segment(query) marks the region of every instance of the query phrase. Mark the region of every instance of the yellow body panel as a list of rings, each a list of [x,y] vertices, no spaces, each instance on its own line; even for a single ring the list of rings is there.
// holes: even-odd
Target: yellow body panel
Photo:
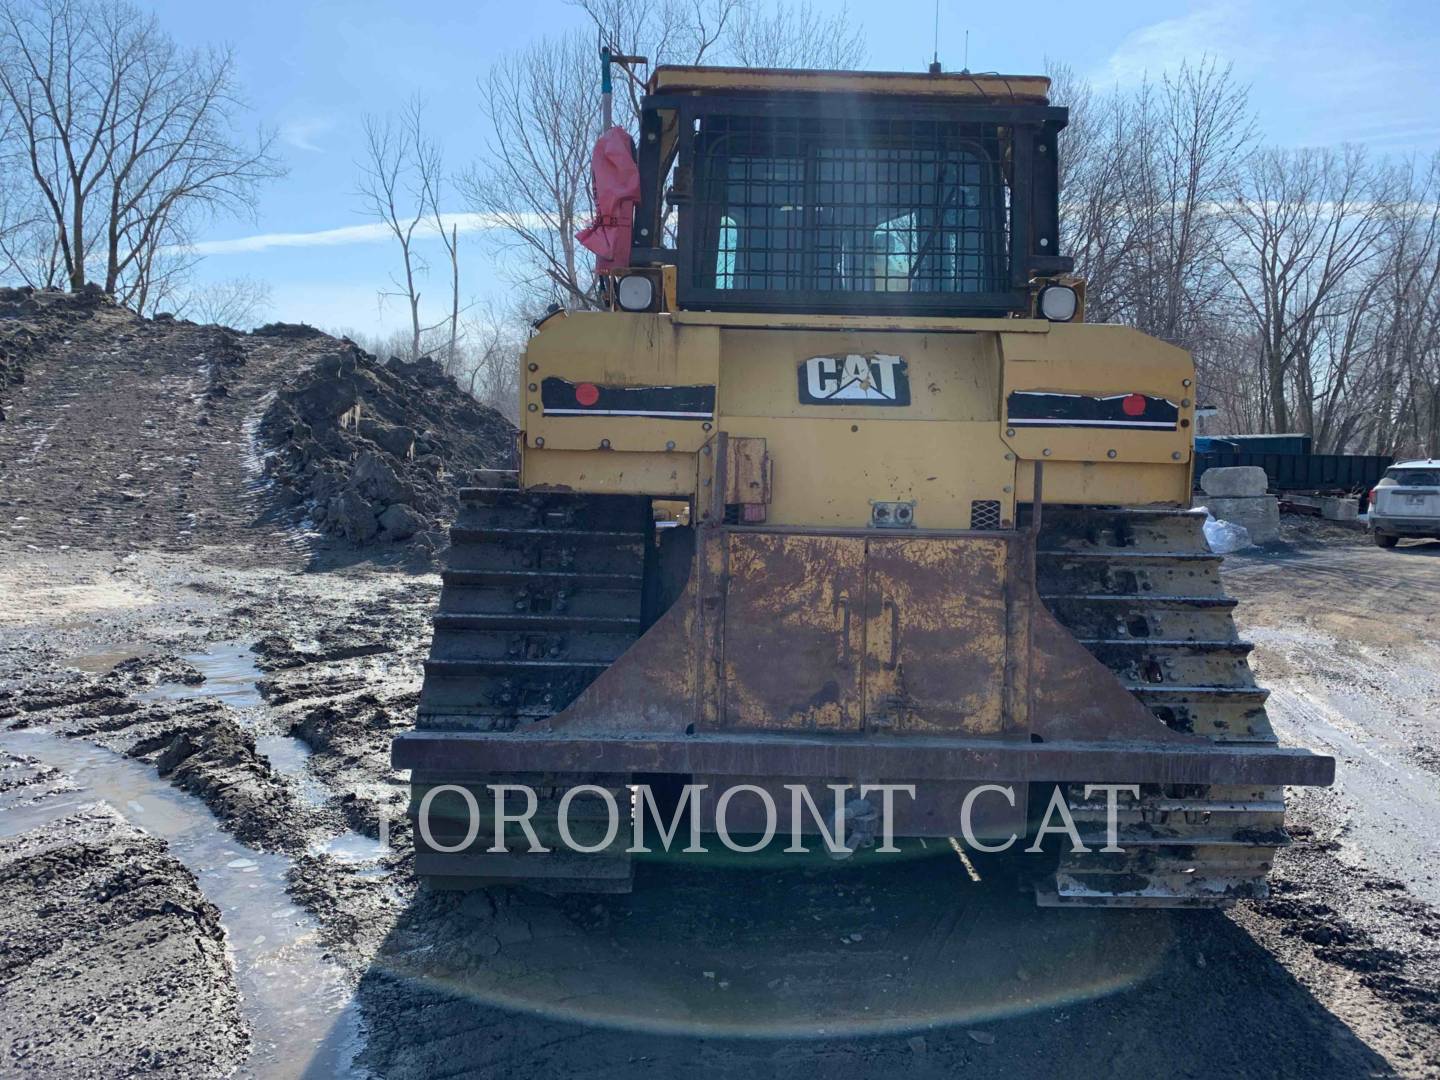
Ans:
[[[1060,324],[1044,339],[1026,335],[999,334],[1004,362],[1005,392],[1031,390],[1102,396],[1115,394],[1144,393],[1166,398],[1180,407],[1180,425],[1174,432],[1095,430],[1007,430],[1005,443],[1023,459],[1173,463],[1189,461],[1193,440],[1193,367],[1187,352],[1123,326],[1087,324]]]
[[[720,413],[727,418],[767,418],[926,421],[998,421],[1000,405],[1000,361],[993,334],[965,333],[908,333],[904,335],[860,330],[829,330],[721,329],[721,365],[724,375],[719,394]],[[911,405],[899,409],[864,405],[802,405],[797,394],[797,366],[813,355],[905,354],[912,391]]]
[[[547,319],[525,352],[522,388],[522,422],[529,447],[543,446],[549,450],[598,450],[606,440],[614,451],[674,451],[695,453],[711,436],[699,423],[608,416],[598,428],[596,419],[546,418],[541,408],[540,387],[545,377],[556,376],[572,381],[612,385],[714,385],[718,380],[719,329],[705,326],[677,326],[668,315],[588,312]]]
[[[651,495],[680,497],[694,495],[697,479],[694,455],[681,453],[572,451],[548,450],[526,453],[524,472],[526,486],[614,494],[643,492]]]
[[[763,440],[773,476],[763,520],[776,526],[867,527],[873,501],[914,502],[914,525],[930,529],[970,529],[974,500],[998,501],[1003,528],[1013,524],[1015,503],[1031,499],[1035,463],[1045,465],[1044,500],[1051,503],[1182,504],[1189,500],[1194,368],[1186,352],[1122,327],[1015,319],[747,314],[584,312],[547,320],[528,346],[522,390],[522,484],[585,491],[696,497],[698,521],[721,505],[713,498],[717,436]],[[1007,428],[1004,402],[1014,390],[1109,397],[1137,393],[1168,399],[1180,409],[1176,430]],[[628,416],[546,416],[540,386],[550,376],[612,387],[714,387],[714,417],[704,421]],[[901,356],[909,378],[909,405],[840,403],[801,404],[797,380],[808,357]]]

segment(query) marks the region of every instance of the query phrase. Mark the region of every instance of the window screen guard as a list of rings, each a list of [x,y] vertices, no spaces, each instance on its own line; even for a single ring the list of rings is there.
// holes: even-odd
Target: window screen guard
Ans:
[[[653,132],[661,131],[660,110],[679,141],[670,198],[679,210],[675,257],[681,308],[737,311],[895,313],[990,316],[1028,311],[1030,275],[1067,269],[1070,260],[1055,257],[1056,210],[1054,136],[1065,124],[1065,110],[1046,106],[998,103],[943,104],[925,100],[814,96],[809,101],[738,95],[647,98]]]
[[[995,128],[926,119],[822,119],[715,114],[704,119],[695,139],[693,285],[704,290],[837,293],[986,294],[1008,288],[1009,190],[1002,177],[1002,146]]]

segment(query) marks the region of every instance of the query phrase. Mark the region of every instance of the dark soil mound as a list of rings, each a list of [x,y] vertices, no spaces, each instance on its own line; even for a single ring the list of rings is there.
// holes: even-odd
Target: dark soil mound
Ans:
[[[458,489],[474,470],[512,467],[514,428],[498,412],[476,402],[433,360],[381,362],[347,341],[285,382],[260,423],[260,438],[268,452],[265,469],[281,501],[304,510],[314,528],[360,545],[375,542],[408,544],[422,552],[440,548],[442,522],[454,516]]]
[[[77,294],[56,290],[38,290],[28,287],[0,289],[0,419],[5,419],[4,406],[8,391],[24,383],[26,369],[31,358],[49,343],[61,339],[77,317],[83,317],[98,307],[111,305],[111,301],[99,289],[87,289]]]

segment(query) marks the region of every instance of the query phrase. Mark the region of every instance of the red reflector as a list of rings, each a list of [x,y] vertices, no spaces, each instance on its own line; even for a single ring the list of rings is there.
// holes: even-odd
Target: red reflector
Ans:
[[[1147,401],[1142,394],[1130,394],[1122,400],[1122,409],[1127,416],[1140,416],[1145,412]]]
[[[575,397],[578,404],[584,407],[593,406],[599,399],[599,388],[593,384],[583,383],[575,386]]]

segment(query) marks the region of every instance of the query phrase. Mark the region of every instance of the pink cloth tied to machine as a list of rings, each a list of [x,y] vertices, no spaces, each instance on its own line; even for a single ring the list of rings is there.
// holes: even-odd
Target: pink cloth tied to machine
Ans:
[[[634,208],[640,199],[640,179],[630,135],[622,128],[614,125],[600,136],[592,153],[592,171],[596,216],[592,223],[575,235],[580,243],[597,256],[597,270],[603,271],[629,265]]]

